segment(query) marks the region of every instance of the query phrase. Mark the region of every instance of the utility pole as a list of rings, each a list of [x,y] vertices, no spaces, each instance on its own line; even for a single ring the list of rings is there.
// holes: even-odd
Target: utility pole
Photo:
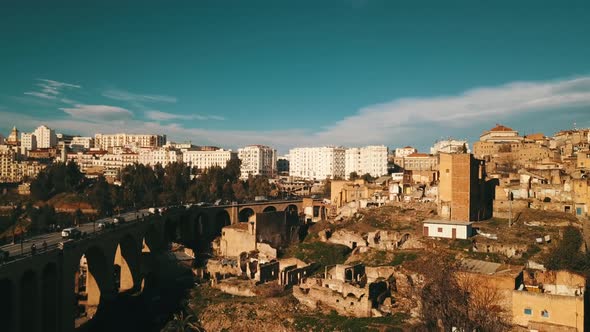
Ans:
[[[513,193],[511,192],[510,191],[508,195],[509,201],[509,227],[513,226],[512,225],[512,209]]]

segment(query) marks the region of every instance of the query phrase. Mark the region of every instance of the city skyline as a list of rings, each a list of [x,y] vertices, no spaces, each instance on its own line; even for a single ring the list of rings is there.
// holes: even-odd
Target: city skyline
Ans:
[[[108,1],[82,8],[74,2],[61,2],[34,6],[6,5],[0,16],[0,35],[12,46],[1,56],[0,69],[5,74],[0,80],[0,132],[7,136],[13,125],[28,133],[42,123],[62,133],[89,135],[120,132],[165,134],[171,140],[236,149],[247,144],[265,144],[277,148],[281,154],[294,147],[333,145],[356,146],[383,144],[390,147],[412,145],[425,152],[437,139],[450,136],[475,142],[481,133],[499,122],[523,133],[542,132],[549,136],[561,129],[590,126],[587,116],[590,103],[590,45],[581,41],[590,28],[587,4],[578,1],[565,8],[543,5],[538,2],[504,3],[483,7],[465,3],[459,6],[431,4],[420,8],[381,1],[347,1],[316,4],[305,2],[290,5],[258,1],[245,4],[235,3],[231,11],[212,2],[180,3],[173,7],[152,3],[128,3],[123,6]]]

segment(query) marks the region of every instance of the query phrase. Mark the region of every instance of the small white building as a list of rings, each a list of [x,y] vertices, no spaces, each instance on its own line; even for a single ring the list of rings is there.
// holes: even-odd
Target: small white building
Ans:
[[[472,222],[451,221],[445,220],[425,220],[423,223],[423,235],[430,237],[446,238],[457,239],[466,239],[472,236]]]

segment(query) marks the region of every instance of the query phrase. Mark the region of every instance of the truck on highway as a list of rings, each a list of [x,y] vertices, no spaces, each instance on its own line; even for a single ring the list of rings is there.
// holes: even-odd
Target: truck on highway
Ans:
[[[78,239],[80,238],[82,234],[80,230],[79,229],[75,227],[70,227],[72,228],[66,228],[62,230],[61,235],[63,239]]]

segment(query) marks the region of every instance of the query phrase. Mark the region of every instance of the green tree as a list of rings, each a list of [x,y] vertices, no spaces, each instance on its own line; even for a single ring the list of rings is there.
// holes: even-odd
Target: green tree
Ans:
[[[112,214],[113,210],[114,202],[117,202],[116,198],[113,203],[112,190],[106,180],[103,176],[99,176],[98,178],[89,189],[87,193],[90,202],[92,202],[97,211],[100,216]]]
[[[368,173],[366,173],[360,177],[366,182],[372,182],[376,179]]]
[[[459,153],[467,153],[468,151],[466,144],[467,143],[463,143],[462,147],[460,148]]]
[[[358,179],[359,177],[358,173],[354,171],[349,174],[349,179],[353,181]]]
[[[583,242],[583,238],[581,232],[576,228],[572,226],[568,226],[564,228],[562,238],[551,249],[544,259],[544,263],[547,268],[551,270],[558,270],[562,269],[580,273],[589,274],[590,270],[590,259],[589,255],[582,252],[581,249]]]

